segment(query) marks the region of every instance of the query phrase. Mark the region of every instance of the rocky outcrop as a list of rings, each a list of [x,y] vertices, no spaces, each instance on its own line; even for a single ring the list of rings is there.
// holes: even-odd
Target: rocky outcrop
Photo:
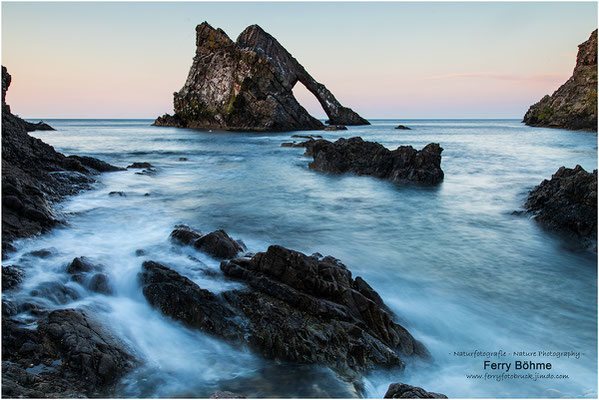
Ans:
[[[205,22],[196,27],[196,54],[186,82],[182,89],[174,94],[174,117],[167,114],[155,120],[154,125],[208,129],[254,131],[279,131],[324,129],[324,125],[308,113],[293,96],[292,89],[299,80],[316,96],[329,118],[330,124],[361,125],[369,123],[350,109],[342,106],[325,86],[315,81],[299,63],[270,35],[256,25],[246,28],[234,43],[221,29],[215,29]]]
[[[531,126],[535,126],[578,130],[597,131],[597,45],[597,30],[594,30],[587,41],[579,45],[577,60],[572,77],[550,96],[546,95],[537,103],[530,107],[524,117],[523,122]]]
[[[597,170],[588,173],[578,164],[574,169],[560,167],[550,180],[545,180],[530,192],[525,206],[527,211],[535,215],[535,219],[552,229],[568,232],[581,237],[597,240]]]
[[[183,225],[179,225],[170,235],[170,239],[177,243],[187,245],[192,245],[197,249],[219,259],[228,259],[236,257],[243,249],[241,243],[233,239],[224,230],[219,230],[203,235],[187,226]]]
[[[412,129],[408,127],[403,125],[397,125],[399,126],[395,127],[395,129],[402,130],[410,130]]]
[[[440,399],[445,399],[448,397],[443,394],[431,392],[428,392],[422,388],[409,385],[402,383],[392,383],[389,387],[384,397],[384,398],[397,399],[412,399],[417,398]]]
[[[144,295],[152,305],[163,313],[188,325],[219,337],[242,342],[268,357],[303,363],[318,363],[328,366],[347,379],[356,379],[362,371],[379,366],[402,368],[404,356],[417,356],[428,358],[429,354],[425,347],[411,336],[407,330],[393,321],[393,316],[376,292],[360,277],[353,278],[351,272],[338,260],[331,257],[310,256],[278,246],[270,246],[266,252],[258,253],[251,258],[241,258],[221,262],[221,269],[226,276],[247,284],[247,289],[226,291],[217,296],[171,269],[154,262],[144,262],[140,279]]]
[[[11,82],[11,77],[3,65],[2,70],[2,242],[3,255],[10,247],[10,242],[17,238],[34,235],[47,230],[60,220],[53,208],[52,204],[62,199],[66,196],[87,188],[95,181],[94,176],[101,172],[118,170],[118,168],[91,157],[66,156],[55,151],[53,147],[27,134],[27,123],[11,113],[10,106],[5,103],[6,92]]]
[[[128,350],[91,316],[81,310],[66,309],[53,311],[39,321],[37,329],[33,330],[22,326],[16,320],[2,318],[2,393],[3,397],[75,397],[87,396],[102,397],[110,394],[117,380],[135,364],[135,360]]]
[[[314,160],[309,164],[309,169],[336,174],[349,173],[360,175],[370,175],[397,183],[410,181],[426,184],[438,184],[443,180],[444,174],[440,167],[442,147],[435,143],[430,143],[419,151],[410,146],[401,146],[391,151],[378,143],[365,141],[358,137],[347,139],[342,138],[334,142],[323,140],[311,140],[302,144],[306,149],[306,155],[312,156]]]

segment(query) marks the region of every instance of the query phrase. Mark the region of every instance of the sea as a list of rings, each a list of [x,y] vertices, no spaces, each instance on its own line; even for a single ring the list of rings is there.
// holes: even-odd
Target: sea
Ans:
[[[77,308],[90,310],[143,362],[119,382],[117,397],[207,397],[216,390],[228,390],[250,397],[382,397],[391,382],[402,382],[455,398],[507,398],[597,398],[597,247],[546,229],[522,211],[529,191],[563,166],[597,169],[597,133],[526,127],[518,120],[372,120],[370,126],[348,127],[347,131],[263,133],[214,132],[151,126],[152,120],[54,120],[44,120],[58,130],[31,132],[63,153],[96,157],[122,168],[136,161],[154,164],[156,174],[137,174],[135,169],[101,174],[92,189],[71,197],[56,207],[65,223],[40,236],[17,241],[5,264],[23,265],[27,277],[18,292],[3,295],[22,301],[35,301],[50,309]],[[373,370],[364,376],[361,389],[347,383],[325,366],[293,364],[265,358],[242,347],[188,328],[153,309],[142,295],[138,277],[143,260],[154,260],[168,266],[215,293],[243,286],[220,275],[219,261],[193,249],[172,244],[168,236],[177,224],[185,224],[206,233],[220,228],[244,242],[250,252],[264,251],[274,243],[309,254],[316,252],[338,258],[375,289],[405,327],[428,348],[434,360],[427,363],[407,359],[404,371]],[[302,148],[281,147],[282,142],[300,141],[292,134],[320,134],[329,140],[358,136],[393,149],[404,144],[420,149],[430,142],[441,143],[444,181],[436,187],[393,183],[368,176],[334,175],[312,171]],[[111,296],[90,292],[69,279],[65,266],[81,255],[103,265],[116,292]],[[77,299],[63,299],[39,288],[58,281],[78,292]],[[28,253],[44,248],[52,252],[46,259]],[[23,312],[18,318],[34,326],[34,317]],[[490,367],[492,363],[511,363],[510,370]],[[529,362],[527,369],[514,369],[517,363]],[[411,130],[394,130],[398,124],[410,126]]]

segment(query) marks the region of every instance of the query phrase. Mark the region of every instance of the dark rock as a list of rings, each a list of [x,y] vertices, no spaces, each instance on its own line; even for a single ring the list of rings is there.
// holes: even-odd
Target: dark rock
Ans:
[[[101,160],[92,157],[72,155],[67,157],[67,159],[76,160],[82,165],[88,168],[90,168],[98,172],[108,172],[123,171],[125,168],[120,168],[107,163]]]
[[[94,318],[79,310],[68,309],[53,311],[39,321],[38,327],[34,330],[25,328],[15,321],[8,318],[2,318],[3,396],[68,397],[79,397],[86,396],[103,397],[110,394],[114,385],[135,363],[133,356],[103,327]],[[28,370],[37,370],[37,373],[29,373]]]
[[[135,251],[135,255],[137,256],[141,256],[146,255],[146,251],[143,249],[138,249]]]
[[[292,88],[299,80],[316,96],[333,124],[359,125],[369,123],[349,108],[343,107],[323,85],[315,81],[295,59],[271,36],[256,25],[249,26],[240,35],[235,43],[220,29],[215,29],[205,22],[196,27],[196,54],[185,85],[180,91],[174,94],[174,116],[165,115],[157,119],[153,125],[209,129],[256,131],[278,131],[323,129],[323,124],[308,114],[293,96]]]
[[[213,393],[210,396],[211,399],[242,399],[246,398],[246,397],[240,394],[235,393],[227,391],[217,391]]]
[[[76,257],[66,269],[66,273],[73,274],[85,272],[86,273],[94,271],[99,271],[103,269],[101,265],[92,263],[87,257]]]
[[[144,175],[151,176],[156,174],[157,172],[157,170],[153,168],[146,168],[148,169],[144,169],[140,172],[135,172],[136,175]]]
[[[523,122],[531,126],[537,126],[575,130],[597,131],[597,30],[594,30],[587,41],[579,45],[577,60],[572,77],[551,95],[547,95],[538,102],[530,107],[524,117]]]
[[[243,249],[240,244],[233,239],[223,230],[218,230],[202,236],[195,241],[194,245],[197,249],[207,253],[216,258],[225,259],[229,259],[238,255]]]
[[[114,292],[108,278],[105,274],[101,273],[95,273],[91,278],[88,285],[88,288],[93,291],[99,293],[110,295]]]
[[[290,137],[295,138],[312,139],[320,139],[324,138],[320,135],[301,135],[295,134]]]
[[[332,131],[343,130],[347,130],[347,127],[343,125],[327,125],[329,126],[325,126],[324,129],[326,131]]]
[[[109,196],[113,196],[126,197],[126,194],[124,192],[120,191],[111,191],[109,194]]]
[[[177,160],[182,161],[188,161],[188,158],[184,157],[179,157],[179,159]]]
[[[80,297],[79,293],[74,289],[59,281],[47,281],[41,283],[34,289],[30,291],[31,296],[46,298],[56,304],[66,304],[72,301],[79,299]]]
[[[153,168],[153,165],[147,162],[134,162],[134,163],[128,166],[127,165],[127,169],[131,169],[129,168],[136,169],[140,169]]]
[[[172,241],[180,243],[186,245],[192,245],[195,241],[201,237],[201,233],[185,225],[178,225],[176,229],[170,234],[170,238]]]
[[[26,255],[30,255],[36,257],[44,259],[49,257],[55,252],[51,249],[42,249],[34,251],[33,251],[26,254]]]
[[[35,123],[24,121],[25,125],[25,128],[28,132],[41,130],[42,131],[55,131],[55,129],[50,126],[42,121]]]
[[[25,276],[23,268],[17,265],[9,265],[5,266],[2,266],[2,291],[8,290],[14,288],[20,284],[23,280],[24,276]]]
[[[395,129],[404,130],[410,130],[412,129],[408,127],[403,125],[397,125],[399,126],[395,127]]]
[[[285,142],[281,144],[281,147],[293,147],[294,143]]]
[[[383,179],[387,179],[396,183],[408,181],[417,182],[425,184],[438,184],[443,180],[444,174],[440,167],[442,147],[435,143],[430,143],[419,151],[410,146],[401,146],[391,151],[378,143],[363,141],[359,136],[348,139],[341,138],[334,142],[323,140],[309,141],[304,143],[306,150],[306,155],[311,155],[315,160],[309,164],[309,169],[331,173],[353,173],[359,175],[371,175]]]
[[[256,254],[251,260],[237,259],[221,263],[221,268],[227,276],[244,281],[252,290],[227,292],[223,294],[232,306],[239,310],[253,323],[247,340],[265,355],[300,362],[315,362],[327,365],[347,377],[356,372],[377,366],[402,367],[401,355],[429,357],[428,351],[401,326],[392,321],[390,314],[377,304],[381,298],[365,291],[361,293],[349,270],[338,260],[332,257],[316,258],[278,246],[270,246],[267,252]]]
[[[560,167],[550,180],[545,180],[530,192],[525,206],[528,212],[533,213],[536,219],[549,228],[568,232],[584,238],[597,240],[597,169],[590,173],[586,171],[578,164],[574,169]]]
[[[444,394],[429,392],[419,387],[411,386],[406,384],[400,383],[392,383],[389,387],[384,397],[385,398],[397,399],[400,398],[431,398],[435,399],[444,398],[448,398]]]
[[[164,314],[189,326],[223,338],[237,338],[239,334],[239,328],[233,320],[235,316],[231,310],[225,306],[220,298],[209,291],[202,289],[189,279],[162,265],[152,261],[147,261],[142,264],[142,271],[139,276],[144,296],[152,306],[158,309]]]
[[[53,207],[54,203],[61,201],[64,197],[89,188],[99,170],[92,168],[92,164],[104,170],[109,165],[97,160],[95,164],[90,157],[77,158],[65,156],[55,151],[53,147],[27,134],[27,123],[11,113],[10,106],[5,103],[6,92],[11,82],[11,77],[3,65],[2,70],[2,234],[2,246],[3,256],[11,247],[10,243],[17,238],[32,236],[46,231],[59,222]]]

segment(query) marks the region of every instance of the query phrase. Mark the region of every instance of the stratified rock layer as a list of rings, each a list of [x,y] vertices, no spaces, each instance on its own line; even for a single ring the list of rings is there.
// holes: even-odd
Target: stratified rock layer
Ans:
[[[443,180],[444,174],[440,166],[442,148],[436,143],[430,143],[419,151],[410,146],[401,146],[391,151],[378,143],[365,141],[358,137],[347,139],[341,138],[334,142],[323,140],[311,140],[302,144],[306,149],[306,154],[313,157],[314,161],[309,164],[309,169],[336,174],[347,173],[353,173],[359,175],[370,175],[397,183],[409,181],[427,184],[437,184]]]
[[[429,398],[436,399],[445,399],[448,397],[443,394],[432,392],[427,391],[422,388],[409,385],[402,383],[392,383],[389,387],[384,397],[384,398],[399,399]]]
[[[351,110],[341,105],[325,86],[315,81],[295,59],[270,35],[255,24],[245,29],[235,43],[220,29],[215,29],[205,22],[196,27],[196,54],[186,82],[182,89],[174,95],[174,116],[165,115],[157,119],[153,125],[211,129],[254,131],[278,131],[323,129],[324,125],[312,116],[297,102],[292,92],[293,87],[299,80],[316,96],[333,124],[360,125],[369,123]]]
[[[523,122],[530,126],[534,126],[580,130],[597,131],[597,30],[594,30],[587,41],[579,45],[576,65],[571,78],[551,95],[547,95],[531,107],[524,116]]]
[[[597,169],[590,173],[586,171],[578,164],[574,169],[560,167],[550,180],[545,180],[530,192],[526,205],[527,211],[535,214],[537,220],[550,228],[568,232],[584,238],[597,239]]]
[[[376,366],[403,367],[402,356],[414,356],[429,357],[429,353],[423,345],[412,337],[406,329],[393,321],[392,315],[376,292],[360,276],[353,279],[350,271],[338,260],[331,257],[310,256],[278,246],[270,246],[267,252],[258,253],[251,258],[241,258],[221,262],[221,269],[226,276],[247,283],[247,289],[227,291],[217,296],[174,271],[155,262],[144,262],[140,278],[144,295],[150,303],[165,314],[186,324],[220,337],[243,342],[266,356],[300,363],[319,363],[328,366],[348,379],[358,378],[360,372]]]
[[[55,151],[53,147],[36,138],[31,137],[27,133],[30,124],[13,115],[5,100],[6,92],[11,82],[11,77],[3,65],[2,70],[2,249],[3,253],[10,248],[10,242],[19,237],[30,236],[47,230],[57,222],[57,217],[52,207],[52,203],[59,201],[66,195],[73,194],[88,187],[94,181],[94,176],[100,172],[114,171],[120,169],[95,158],[74,156],[67,157]]]

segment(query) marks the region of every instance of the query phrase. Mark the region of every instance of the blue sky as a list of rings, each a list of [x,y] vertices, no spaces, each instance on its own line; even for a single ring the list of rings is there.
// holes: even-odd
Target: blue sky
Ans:
[[[172,110],[172,93],[183,85],[194,54],[195,26],[204,21],[221,28],[234,39],[246,26],[257,23],[279,40],[317,80],[326,85],[344,105],[351,107],[367,118],[521,118],[529,105],[555,90],[572,74],[577,48],[597,26],[597,2],[471,3],[413,3],[409,2],[389,3],[277,3],[271,2],[249,3],[186,3],[2,2],[2,61],[14,78],[7,98],[14,111],[25,117],[110,118],[152,118]],[[298,87],[295,91],[301,103],[317,117],[325,115],[310,94]]]

